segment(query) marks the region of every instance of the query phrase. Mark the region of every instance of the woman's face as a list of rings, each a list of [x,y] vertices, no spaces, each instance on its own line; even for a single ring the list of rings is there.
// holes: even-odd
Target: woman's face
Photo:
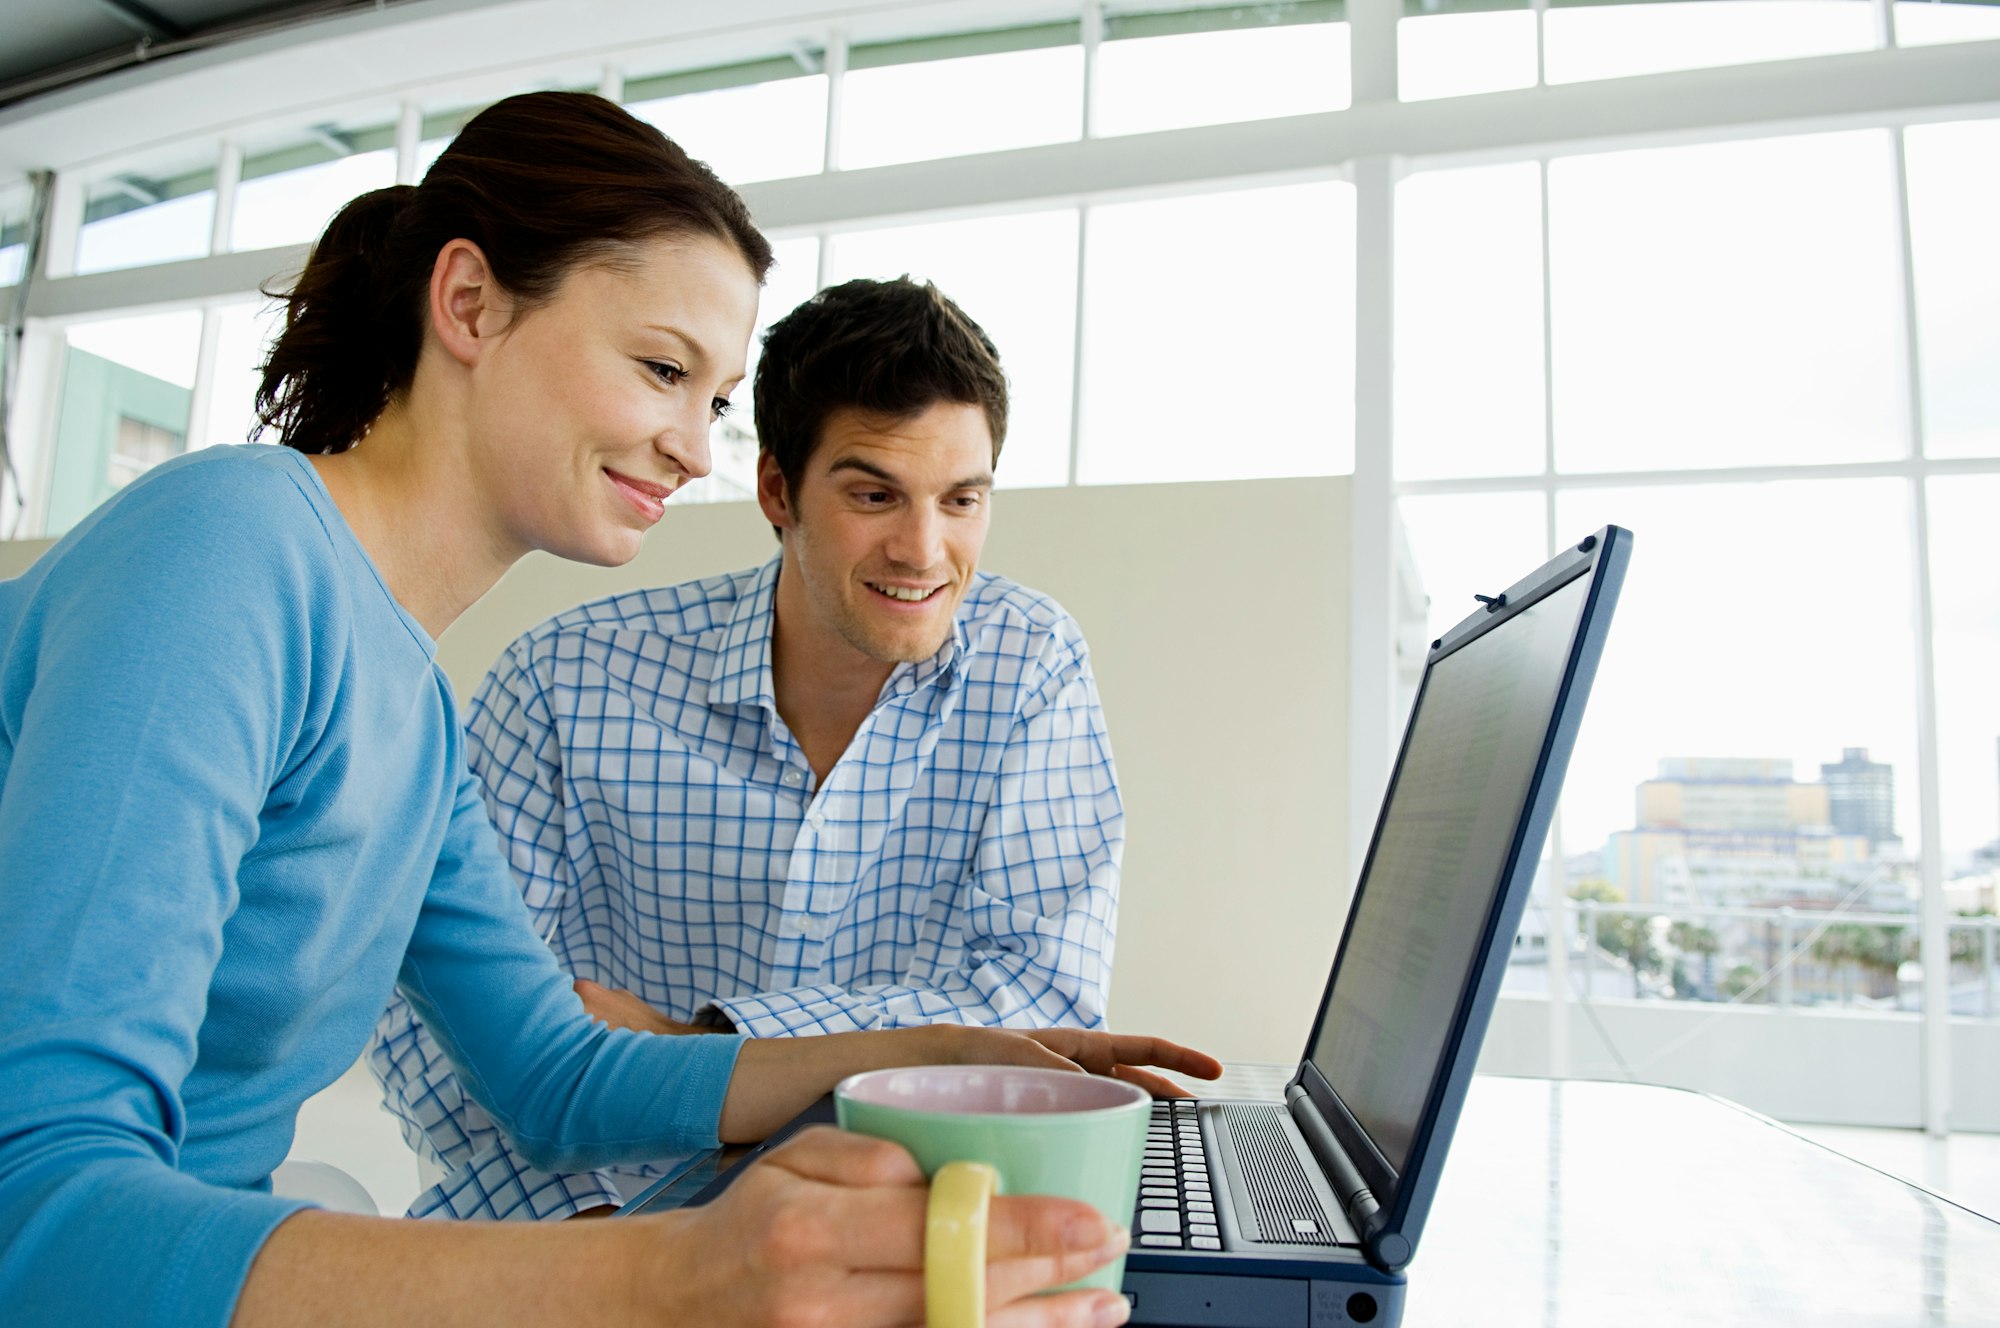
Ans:
[[[490,318],[496,343],[474,370],[470,407],[476,461],[472,481],[499,523],[496,535],[505,542],[592,564],[617,566],[636,556],[644,533],[662,516],[664,499],[680,485],[710,471],[708,431],[743,378],[747,346],[757,312],[758,284],[740,253],[727,242],[706,236],[673,236],[636,245],[615,265],[581,265],[567,276],[550,302],[512,320],[500,309],[482,314],[482,335]]]

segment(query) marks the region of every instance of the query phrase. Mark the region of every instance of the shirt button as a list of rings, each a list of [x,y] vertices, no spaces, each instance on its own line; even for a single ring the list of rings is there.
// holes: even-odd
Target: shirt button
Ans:
[[[809,818],[811,825],[816,829],[823,829],[826,823],[826,818],[824,813],[819,811],[814,811]]]
[[[797,787],[803,783],[803,773],[796,768],[787,768],[782,774],[782,784],[791,787]]]

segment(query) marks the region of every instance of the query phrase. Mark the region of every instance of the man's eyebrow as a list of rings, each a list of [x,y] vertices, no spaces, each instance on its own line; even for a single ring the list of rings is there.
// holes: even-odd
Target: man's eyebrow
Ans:
[[[828,474],[833,475],[845,471],[857,471],[892,486],[900,488],[905,487],[901,479],[882,468],[859,457],[848,456],[838,459],[829,465]],[[991,488],[995,482],[990,472],[982,472],[976,475],[958,480],[946,487],[953,491],[966,488],[984,489]]]

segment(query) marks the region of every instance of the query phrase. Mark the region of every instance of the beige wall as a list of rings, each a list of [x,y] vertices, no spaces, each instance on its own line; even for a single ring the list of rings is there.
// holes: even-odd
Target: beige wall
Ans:
[[[1119,1029],[1162,1033],[1233,1059],[1292,1060],[1299,1055],[1330,963],[1350,888],[1345,873],[1348,482],[1329,478],[1001,492],[983,566],[1054,594],[1079,619],[1091,644],[1128,810],[1128,839],[1111,1015]],[[771,555],[776,543],[752,506],[722,504],[676,508],[633,564],[617,569],[587,568],[538,555],[525,560],[442,638],[439,659],[464,698],[512,637],[560,609],[594,596],[750,565]],[[0,576],[15,574],[42,546],[0,545]]]

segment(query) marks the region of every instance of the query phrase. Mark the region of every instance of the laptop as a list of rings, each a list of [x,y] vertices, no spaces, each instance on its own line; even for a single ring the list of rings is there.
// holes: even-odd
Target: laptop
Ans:
[[[1533,880],[1629,555],[1631,533],[1609,525],[1510,586],[1433,643],[1324,995],[1284,1102],[1191,1099],[1156,1103],[1124,1280],[1134,1323],[1250,1328],[1392,1327],[1401,1320],[1407,1267],[1420,1238]],[[639,1212],[703,1177],[693,1175],[638,1196],[626,1211]],[[829,1098],[764,1145],[833,1114]],[[688,1203],[706,1202],[727,1185],[732,1172],[713,1177]]]

